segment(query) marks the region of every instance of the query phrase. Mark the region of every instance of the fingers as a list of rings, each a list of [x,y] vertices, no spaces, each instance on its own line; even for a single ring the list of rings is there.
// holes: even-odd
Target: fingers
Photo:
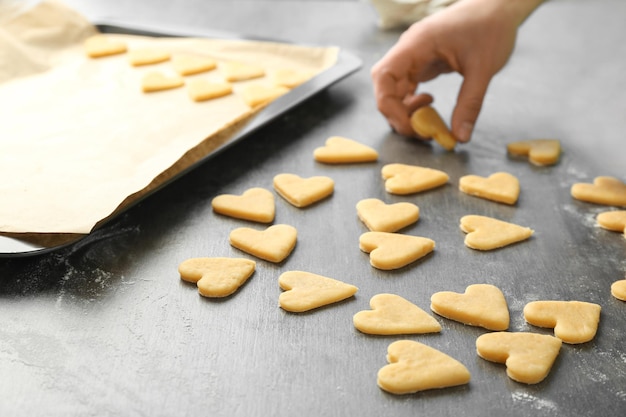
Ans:
[[[453,112],[451,125],[453,134],[459,142],[468,142],[471,138],[475,124],[481,110],[483,102],[491,77],[479,72],[468,72],[465,76],[457,99],[457,103]]]

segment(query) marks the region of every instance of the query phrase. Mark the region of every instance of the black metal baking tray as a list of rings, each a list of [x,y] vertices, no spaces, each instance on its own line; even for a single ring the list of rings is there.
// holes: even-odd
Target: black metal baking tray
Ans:
[[[304,101],[341,80],[360,69],[362,65],[361,59],[350,52],[340,48],[336,64],[274,101],[258,113],[241,129],[235,133],[226,142],[207,154],[189,167],[177,174],[117,213],[118,215],[138,202],[179,178],[230,146],[244,139],[263,126],[269,123]],[[17,257],[28,256],[45,253],[71,245],[85,238],[89,234],[31,234],[12,234],[0,233],[0,257]],[[189,30],[181,28],[161,26],[157,28],[139,25],[131,23],[107,21],[95,24],[101,33],[115,33],[146,36],[167,37],[198,37],[243,40],[266,41],[288,43],[281,40],[250,37],[244,35],[219,31],[205,30]],[[103,226],[105,222],[98,225],[94,231]]]

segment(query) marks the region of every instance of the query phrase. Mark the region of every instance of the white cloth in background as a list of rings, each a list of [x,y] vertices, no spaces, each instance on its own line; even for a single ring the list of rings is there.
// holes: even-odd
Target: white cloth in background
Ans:
[[[378,22],[378,26],[383,29],[389,29],[407,27],[421,19],[442,9],[457,1],[458,0],[368,0],[374,7],[379,17]]]

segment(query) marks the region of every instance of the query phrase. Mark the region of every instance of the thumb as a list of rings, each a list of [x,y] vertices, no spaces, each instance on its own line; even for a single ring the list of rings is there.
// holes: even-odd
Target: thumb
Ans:
[[[459,94],[457,98],[457,103],[453,112],[451,124],[452,131],[457,140],[461,142],[468,142],[471,138],[474,126],[481,110],[485,94],[490,81],[490,77],[480,76],[473,73],[468,73],[464,78]]]

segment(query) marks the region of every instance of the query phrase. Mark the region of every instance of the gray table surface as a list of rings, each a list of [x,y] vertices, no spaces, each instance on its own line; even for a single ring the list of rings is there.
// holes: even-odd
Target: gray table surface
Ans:
[[[94,21],[119,20],[131,23],[229,31],[307,44],[337,45],[361,57],[364,69],[319,94],[140,203],[80,243],[49,254],[0,261],[0,416],[175,416],[402,415],[623,416],[626,412],[626,304],[610,296],[610,284],[626,276],[626,241],[622,235],[595,227],[595,216],[608,208],[575,201],[569,196],[569,186],[604,174],[626,180],[626,76],[626,1],[549,1],[522,26],[514,56],[492,83],[472,142],[451,153],[394,135],[374,107],[368,69],[396,41],[400,31],[379,31],[372,6],[360,1],[96,1],[66,1]],[[550,375],[538,385],[524,385],[508,379],[503,366],[485,361],[475,354],[475,339],[486,331],[437,317],[443,328],[441,334],[383,337],[363,335],[352,326],[352,315],[368,307],[370,297],[383,291],[402,295],[428,312],[432,293],[444,290],[460,291],[472,283],[492,283],[501,288],[509,304],[512,331],[552,332],[525,324],[521,311],[527,302],[543,299],[583,300],[602,305],[602,316],[595,340],[581,345],[564,345]],[[334,196],[312,207],[298,210],[278,197],[276,222],[296,226],[300,235],[295,251],[281,265],[258,260],[255,274],[235,295],[214,301],[199,296],[195,286],[180,281],[176,266],[186,258],[202,256],[250,257],[228,245],[228,234],[233,228],[254,225],[212,213],[211,198],[257,186],[270,188],[274,174],[328,175],[337,182]],[[420,262],[396,271],[376,271],[358,247],[358,236],[366,230],[355,214],[355,202],[372,196],[388,202],[411,201],[421,208],[421,220],[402,232],[435,239],[436,251]],[[473,376],[469,385],[402,396],[389,395],[376,386],[376,373],[386,362],[386,348],[392,341],[404,338],[419,341],[446,352],[466,365]],[[278,308],[278,275],[289,270],[305,270],[356,284],[360,291],[350,300],[304,314],[290,314]],[[493,252],[479,252],[466,248],[457,222],[464,214],[484,214],[531,227],[536,231],[531,240]],[[443,169],[452,177],[447,187],[403,198],[385,193],[379,168],[392,161]],[[484,175],[503,170],[519,176],[523,192],[517,206],[509,207],[461,194],[456,188],[460,175]],[[351,137],[377,148],[381,156],[377,163],[331,167],[313,162],[312,151],[333,134]],[[558,166],[540,168],[506,157],[507,142],[537,137],[561,138],[565,152]],[[451,74],[425,85],[443,116],[449,117],[461,78]]]

